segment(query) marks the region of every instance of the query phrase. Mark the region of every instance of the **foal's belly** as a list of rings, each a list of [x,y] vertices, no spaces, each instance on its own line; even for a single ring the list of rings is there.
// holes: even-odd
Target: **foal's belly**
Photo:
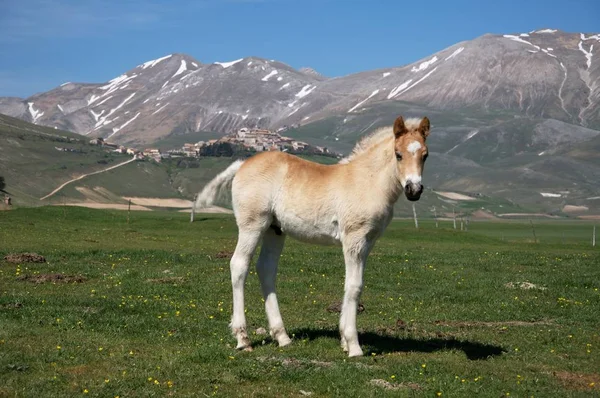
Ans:
[[[334,216],[328,219],[303,219],[292,214],[288,214],[277,218],[277,224],[283,233],[303,242],[325,245],[335,245],[341,243],[341,235],[339,225],[337,220]]]

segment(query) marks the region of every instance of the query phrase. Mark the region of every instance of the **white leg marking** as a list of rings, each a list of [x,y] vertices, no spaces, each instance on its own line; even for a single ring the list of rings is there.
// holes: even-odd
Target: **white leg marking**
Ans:
[[[345,240],[343,247],[346,269],[344,298],[342,305],[342,310],[340,318],[340,324],[341,344],[343,349],[348,352],[348,357],[362,356],[363,352],[359,344],[356,322],[358,304],[363,285],[363,273],[366,260],[371,246],[364,237],[359,237],[354,239],[350,238]]]
[[[277,340],[279,346],[285,346],[290,344],[291,340],[286,332],[280,312],[276,295],[276,286],[275,286],[278,263],[279,258],[283,249],[285,239],[285,235],[277,235],[274,230],[268,229],[265,233],[261,250],[258,261],[256,266],[261,285],[263,296],[265,300],[265,309],[269,324],[271,337]]]
[[[244,310],[244,290],[245,282],[251,260],[261,235],[261,231],[239,231],[238,242],[233,256],[230,262],[230,266],[233,298],[233,311],[232,320],[230,326],[233,334],[237,340],[237,349],[242,349],[251,350],[251,347],[246,328],[246,320]]]

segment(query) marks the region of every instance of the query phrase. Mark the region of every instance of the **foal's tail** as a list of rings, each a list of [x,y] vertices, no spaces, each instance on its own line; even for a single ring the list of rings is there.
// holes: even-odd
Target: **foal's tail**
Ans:
[[[244,161],[242,160],[236,160],[225,170],[219,174],[204,187],[197,197],[196,202],[196,208],[205,208],[210,206],[216,202],[220,198],[221,198],[229,187],[232,180]]]

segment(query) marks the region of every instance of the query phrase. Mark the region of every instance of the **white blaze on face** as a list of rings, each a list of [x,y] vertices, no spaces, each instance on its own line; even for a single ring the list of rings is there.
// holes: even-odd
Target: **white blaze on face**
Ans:
[[[419,175],[414,174],[410,174],[406,176],[406,183],[419,184],[421,183],[421,176]]]
[[[407,184],[421,184],[421,176],[413,171],[407,169],[408,173],[405,177],[401,183],[404,188]],[[411,154],[416,157],[419,150],[423,148],[422,144],[418,141],[412,141],[407,145],[406,150]]]
[[[421,143],[417,141],[412,141],[407,147],[408,152],[414,155],[418,152],[417,151],[421,149],[422,147]]]

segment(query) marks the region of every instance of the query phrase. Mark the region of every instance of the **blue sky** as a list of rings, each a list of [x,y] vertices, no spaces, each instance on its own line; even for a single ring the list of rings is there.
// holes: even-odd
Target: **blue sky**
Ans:
[[[408,64],[460,41],[474,39],[486,33],[518,33],[544,28],[553,28],[571,32],[600,32],[600,0],[535,1],[531,0],[476,1],[454,0],[389,1],[385,0],[149,0],[0,0],[0,96],[26,97],[38,92],[46,91],[67,81],[84,82],[105,82],[145,61],[176,52],[189,54],[203,63],[232,60],[253,55],[284,62],[296,68],[309,66],[328,76],[340,76],[365,70]]]

